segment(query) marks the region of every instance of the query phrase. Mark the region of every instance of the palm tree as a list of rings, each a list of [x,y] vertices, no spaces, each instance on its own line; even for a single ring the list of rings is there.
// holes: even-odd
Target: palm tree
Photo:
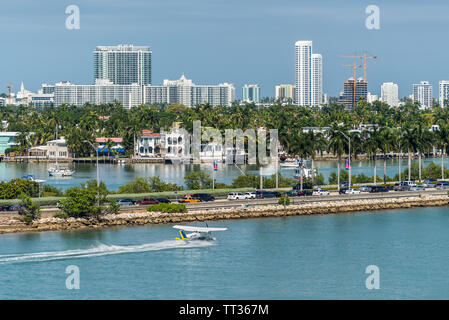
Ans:
[[[327,131],[326,134],[328,138],[328,150],[332,152],[337,155],[337,182],[338,186],[337,187],[340,191],[340,167],[341,157],[347,148],[348,144],[348,141],[344,135],[348,136],[348,131],[347,126],[340,126],[337,122],[333,122]]]
[[[316,133],[312,130],[305,135],[306,137],[307,145],[309,146],[308,151],[309,149],[309,154],[308,154],[311,160],[311,170],[312,186],[314,186],[315,179],[314,168],[314,163],[316,155],[316,153],[318,153],[322,154],[322,153],[324,149],[325,151],[327,142],[323,134],[319,132],[317,133]]]
[[[411,153],[415,153],[416,152],[418,148],[418,144],[416,136],[416,129],[408,126],[407,125],[404,129],[403,127],[403,132],[401,141],[401,145],[405,148],[407,148],[408,158],[408,179],[410,182],[411,178]]]

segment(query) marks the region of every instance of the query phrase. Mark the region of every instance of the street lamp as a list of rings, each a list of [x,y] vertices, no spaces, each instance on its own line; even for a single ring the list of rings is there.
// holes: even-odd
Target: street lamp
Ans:
[[[98,153],[98,148],[99,147],[95,148],[94,144],[87,140],[82,141],[91,145],[94,150],[96,150],[96,161],[97,181],[97,204],[99,207],[100,195],[100,188],[99,183],[100,185],[99,176],[99,170]]]
[[[351,141],[350,137],[345,134],[346,133],[341,132],[343,136],[347,139],[348,139],[349,143],[349,176],[348,187],[351,188],[351,168],[352,170],[351,163]]]

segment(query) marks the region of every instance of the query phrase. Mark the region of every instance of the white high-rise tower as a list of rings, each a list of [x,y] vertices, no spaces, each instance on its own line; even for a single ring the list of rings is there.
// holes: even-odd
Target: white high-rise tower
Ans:
[[[449,106],[449,80],[441,80],[439,83],[439,102],[441,107],[444,107]]]
[[[322,86],[323,88],[322,69],[322,58],[321,54],[312,54],[311,58],[312,62],[312,66],[311,89],[311,106],[318,106],[323,103],[323,91]]]
[[[297,41],[295,44],[295,61],[296,59],[295,68],[295,104],[303,106],[311,106],[312,76],[312,64],[311,60],[312,54],[312,41]]]
[[[383,83],[381,87],[381,101],[386,103],[392,107],[396,107],[399,105],[398,90],[398,85],[392,82],[386,82],[388,83]]]

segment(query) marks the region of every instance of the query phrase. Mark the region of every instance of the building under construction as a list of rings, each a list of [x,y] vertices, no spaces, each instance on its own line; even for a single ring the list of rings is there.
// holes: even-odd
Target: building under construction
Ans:
[[[358,101],[362,99],[367,100],[367,82],[363,78],[359,78],[356,83],[354,89],[354,78],[352,77],[344,82],[344,89],[342,94],[340,97],[340,103],[344,104],[346,108],[350,109],[357,105]]]

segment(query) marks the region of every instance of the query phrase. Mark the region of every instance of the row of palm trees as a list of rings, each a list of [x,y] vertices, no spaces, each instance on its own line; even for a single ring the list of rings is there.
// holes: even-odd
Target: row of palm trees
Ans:
[[[386,183],[387,179],[387,158],[388,154],[393,153],[399,154],[399,163],[400,161],[400,155],[406,153],[408,157],[408,179],[411,180],[411,160],[416,154],[418,157],[418,171],[419,181],[421,181],[422,173],[422,156],[436,151],[440,152],[441,158],[441,178],[444,179],[444,156],[449,150],[449,125],[440,124],[439,130],[431,131],[421,125],[410,125],[399,128],[391,128],[387,126],[374,126],[369,130],[351,130],[350,126],[333,122],[327,130],[319,132],[309,131],[290,135],[289,142],[290,150],[290,154],[302,159],[310,159],[312,172],[314,169],[314,162],[317,154],[323,154],[324,151],[334,154],[337,158],[337,182],[340,186],[340,164],[343,156],[349,156],[349,143],[351,143],[351,158],[357,158],[358,155],[365,154],[373,159],[373,170],[374,184],[377,184],[377,159],[378,155],[383,155],[383,182]]]

